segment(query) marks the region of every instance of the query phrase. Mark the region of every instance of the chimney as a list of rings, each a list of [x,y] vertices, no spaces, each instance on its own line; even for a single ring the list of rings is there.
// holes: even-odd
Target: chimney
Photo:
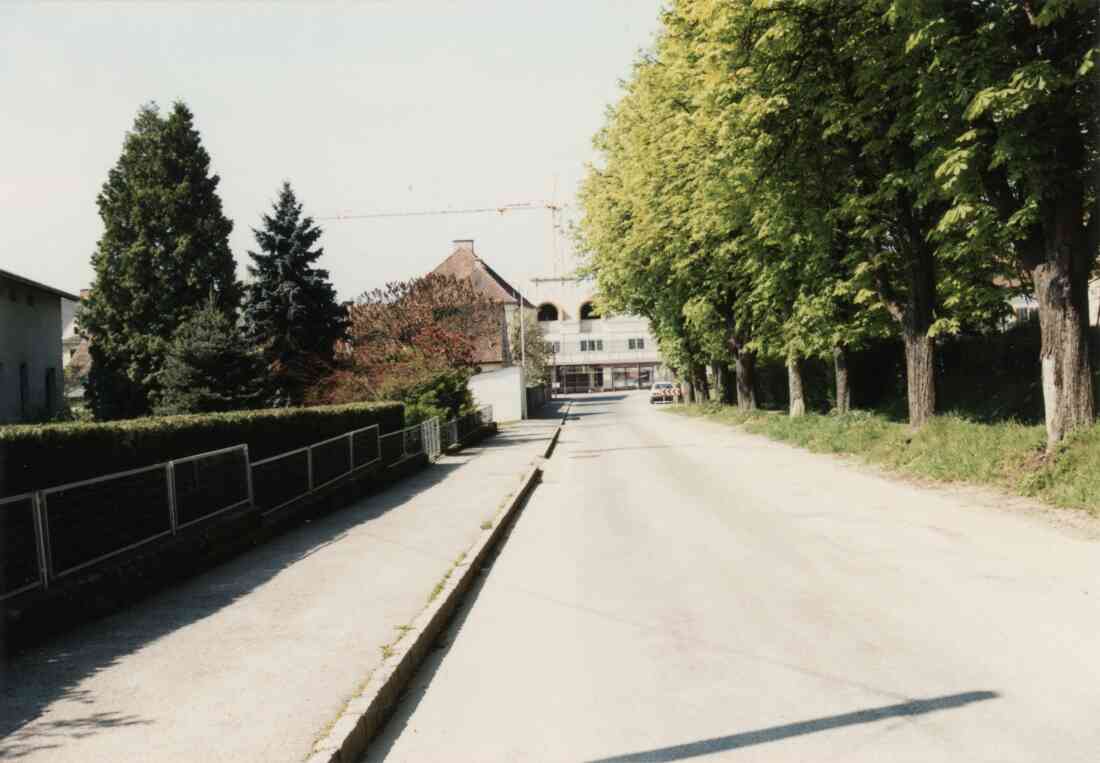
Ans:
[[[472,255],[474,252],[474,239],[458,239],[453,241],[455,251],[461,251],[459,250],[469,251]]]

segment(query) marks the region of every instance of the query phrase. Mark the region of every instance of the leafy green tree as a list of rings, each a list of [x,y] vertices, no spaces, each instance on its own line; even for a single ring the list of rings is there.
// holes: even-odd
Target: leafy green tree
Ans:
[[[217,190],[220,178],[210,172],[210,158],[193,123],[193,115],[183,103],[176,103],[165,117],[152,104],[142,107],[124,142],[122,153],[96,200],[105,230],[91,259],[96,273],[90,295],[78,313],[80,331],[89,338],[92,363],[88,385],[90,405],[99,420],[146,415],[156,403],[160,392],[160,374],[171,337],[178,326],[209,299],[227,316],[234,315],[241,294],[228,241],[233,223],[225,217]]]
[[[1013,269],[1031,281],[1038,304],[1042,334],[1041,373],[1049,449],[1055,447],[1071,429],[1092,423],[1095,415],[1087,332],[1088,284],[1100,250],[1100,14],[1096,0],[992,0],[975,4],[946,0],[899,1],[899,16],[908,19],[914,30],[907,42],[912,55],[934,56],[936,66],[923,69],[912,84],[929,102],[962,111],[944,125],[945,143],[951,147],[940,155],[936,174],[949,196],[950,206],[939,221],[939,230],[1010,253]]]
[[[244,337],[235,322],[211,299],[206,305],[194,313],[178,327],[168,347],[160,377],[160,400],[154,411],[159,415],[229,411],[256,407],[260,401],[264,378],[263,360]]]
[[[269,369],[270,403],[275,406],[297,405],[302,402],[306,389],[314,380],[313,371],[331,366],[337,341],[346,336],[346,313],[338,303],[327,271],[313,266],[324,253],[316,244],[323,233],[310,216],[302,216],[302,207],[288,182],[284,182],[271,215],[263,215],[262,228],[253,230],[260,252],[248,252],[253,262],[248,268],[253,280],[246,285],[243,314],[246,336],[262,350]]]

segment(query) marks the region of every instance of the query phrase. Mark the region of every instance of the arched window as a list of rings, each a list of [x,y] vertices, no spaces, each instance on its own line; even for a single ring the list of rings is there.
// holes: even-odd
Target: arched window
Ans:
[[[580,320],[591,320],[598,319],[601,317],[592,302],[585,302],[580,307]]]
[[[538,306],[537,317],[538,322],[556,321],[560,318],[556,306],[550,303],[545,303]]]

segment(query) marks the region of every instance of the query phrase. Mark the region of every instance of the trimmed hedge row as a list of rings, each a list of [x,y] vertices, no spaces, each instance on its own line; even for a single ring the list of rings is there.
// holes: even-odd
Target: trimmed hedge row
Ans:
[[[0,497],[33,491],[241,444],[247,444],[253,461],[299,448],[363,427],[378,424],[383,434],[404,427],[404,406],[400,403],[359,403],[343,405],[144,418],[102,423],[73,423],[0,427]]]

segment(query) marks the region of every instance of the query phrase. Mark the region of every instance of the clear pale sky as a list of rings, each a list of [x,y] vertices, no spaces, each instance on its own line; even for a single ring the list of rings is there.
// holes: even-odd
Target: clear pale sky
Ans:
[[[591,139],[639,50],[653,42],[661,0],[396,0],[352,3],[134,3],[0,4],[0,267],[71,292],[88,285],[92,277],[90,258],[102,228],[94,200],[142,103],[182,100],[190,106],[217,174],[225,212],[236,224],[230,241],[241,273],[259,216],[268,209],[282,180],[289,179],[312,216],[493,206],[549,199],[557,176],[559,201],[571,202],[585,162],[592,159]],[[520,281],[551,269],[550,213],[529,211],[494,214],[322,222],[325,266],[343,299],[385,282],[423,274],[450,253],[452,239],[473,237],[478,254],[511,280]]]

